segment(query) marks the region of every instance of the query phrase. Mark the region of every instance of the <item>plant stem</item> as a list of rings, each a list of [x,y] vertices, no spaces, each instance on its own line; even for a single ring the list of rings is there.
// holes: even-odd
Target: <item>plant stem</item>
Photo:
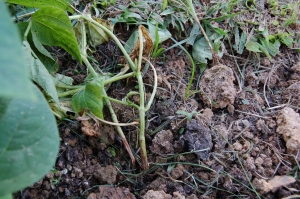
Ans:
[[[138,81],[139,91],[140,100],[139,113],[140,122],[139,139],[140,150],[141,164],[142,170],[147,170],[149,169],[149,165],[148,163],[146,147],[145,138],[145,97],[144,88],[141,70],[141,64],[143,49],[143,37],[141,27],[140,25],[139,30],[139,53],[138,64],[136,73],[136,77]]]
[[[136,71],[136,67],[135,65],[128,54],[125,49],[122,45],[118,38],[114,35],[112,31],[111,31],[107,28],[93,19],[92,18],[90,15],[82,15],[82,19],[83,18],[88,21],[92,23],[105,31],[116,43],[124,55],[130,66],[133,71]]]
[[[132,153],[131,149],[123,132],[121,127],[119,126],[115,126],[118,133],[121,138],[128,153],[131,159],[133,167],[135,167],[135,162],[136,162],[135,158]],[[107,106],[109,109],[111,116],[112,120],[114,123],[118,123],[119,122],[115,113],[112,107],[110,100],[106,98],[107,94],[105,88],[103,87],[101,91],[104,98]]]
[[[110,97],[106,95],[102,97],[109,100],[123,105],[130,106],[134,107],[138,109],[139,107],[135,104],[134,103],[130,104],[127,103],[116,99]]]
[[[205,38],[205,39],[207,42],[212,53],[212,55],[213,61],[215,65],[219,64],[219,58],[215,51],[214,50],[207,35],[200,22],[196,14],[194,7],[192,3],[192,0],[186,0],[186,1],[188,5],[192,15],[194,19],[197,23],[200,28],[201,31]]]
[[[59,99],[60,97],[64,97],[68,96],[73,95],[82,90],[82,88],[76,88],[78,89],[71,90],[64,92],[58,94]]]
[[[31,19],[29,22],[26,30],[23,37],[24,40],[27,41],[27,37],[31,28],[32,24]]]
[[[108,79],[104,81],[104,85],[106,85],[122,79],[123,79],[135,76],[137,74],[134,72],[130,72],[132,73],[128,73],[120,76],[116,76]]]
[[[92,75],[92,76],[96,78],[97,76],[98,78],[98,75],[88,60],[82,53],[81,55],[82,61],[83,61]]]

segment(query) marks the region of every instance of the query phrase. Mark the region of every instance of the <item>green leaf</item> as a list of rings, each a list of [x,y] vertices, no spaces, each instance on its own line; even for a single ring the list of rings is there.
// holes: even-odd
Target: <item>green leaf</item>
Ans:
[[[126,52],[130,54],[134,48],[136,41],[137,43],[138,37],[138,32],[136,29],[131,35],[127,41],[124,47],[126,51]]]
[[[23,43],[24,47],[24,52],[26,57],[26,61],[25,63],[29,69],[26,70],[30,71],[30,75],[32,80],[34,81],[45,90],[46,94],[47,93],[58,105],[59,103],[58,97],[54,82],[52,77],[41,61],[32,55],[33,53],[28,42],[24,41]]]
[[[240,41],[238,47],[238,53],[241,54],[243,53],[246,42],[247,36],[246,38],[246,33],[243,31],[241,35]]]
[[[256,42],[252,41],[250,41],[245,44],[247,45],[245,45],[247,50],[254,52],[262,52],[260,49],[260,44]]]
[[[104,107],[103,101],[103,97],[101,93],[101,91],[104,87],[104,83],[103,78],[98,78],[93,80],[87,84],[85,89],[84,96],[85,102],[87,106],[94,115],[102,119],[103,119],[103,105]]]
[[[165,41],[171,37],[171,33],[166,29],[162,29],[157,27],[154,25],[150,23],[147,23],[149,30],[149,34],[153,42],[154,41],[156,40],[156,33],[158,28],[159,42],[157,43],[161,43]]]
[[[13,199],[12,194],[8,194],[6,195],[0,196],[0,199]]]
[[[31,45],[32,49],[35,53],[41,62],[42,62],[49,72],[49,73],[53,73],[52,74],[58,71],[58,64],[51,55],[45,48],[38,40],[35,33],[33,31],[32,34],[32,39],[34,46]]]
[[[65,0],[50,0],[52,1],[46,0],[11,0],[5,0],[6,2],[16,4],[25,6],[29,7],[33,7],[40,8],[47,6],[53,6],[67,11],[71,13],[74,13],[74,11],[70,4]]]
[[[22,100],[14,97],[10,102],[6,110],[0,110],[4,116],[0,119],[0,133],[1,137],[0,142],[0,183],[1,181],[0,192],[1,196],[18,191],[28,186],[41,179],[54,165],[59,149],[59,136],[56,121],[44,97],[37,87],[31,84],[31,88],[34,92],[38,100],[33,101],[29,100]]]
[[[71,105],[74,111],[77,113],[81,112],[83,109],[87,107],[86,102],[85,104],[84,94],[84,90],[82,90],[80,91],[73,96],[72,99]]]
[[[17,29],[11,20],[6,6],[4,2],[0,0],[0,16],[1,20],[0,27],[0,73],[0,83],[1,87],[0,92],[0,96],[13,97],[17,97],[25,99],[34,99],[35,97],[32,89],[30,86],[31,82],[30,81],[29,74],[24,65],[24,56],[22,50],[22,46],[20,38]]]
[[[32,26],[31,31],[35,32],[38,39],[42,44],[52,46],[57,46],[61,47],[69,53],[76,59],[80,62],[82,62],[80,52],[71,23],[66,13],[61,9],[52,6],[48,6],[40,9],[32,15],[32,20],[31,18]]]
[[[211,60],[212,58],[212,54],[208,44],[203,36],[202,38],[198,40],[194,43],[192,52],[193,58],[197,61],[201,63],[207,63],[207,59]]]

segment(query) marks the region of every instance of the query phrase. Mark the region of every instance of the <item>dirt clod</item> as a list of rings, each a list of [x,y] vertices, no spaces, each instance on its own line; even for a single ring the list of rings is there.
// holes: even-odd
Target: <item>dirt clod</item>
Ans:
[[[234,102],[236,95],[236,90],[233,83],[234,79],[235,79],[233,73],[232,69],[224,65],[220,64],[215,66],[211,68],[206,70],[200,81],[199,88],[204,92],[200,92],[200,97],[206,105],[209,105],[215,108],[224,108],[229,105],[234,103]]]
[[[290,184],[295,182],[296,181],[293,177],[289,176],[276,176],[270,180],[267,183],[267,181],[263,179],[259,179],[255,178],[253,181],[253,185],[257,188],[256,189],[260,190],[262,194],[263,194],[267,193],[271,191],[273,192],[277,191],[280,187],[289,185]]]
[[[155,137],[152,142],[152,146],[150,146],[150,151],[151,149],[152,153],[159,154],[163,154],[174,153],[174,148],[172,144],[173,136],[172,132],[170,130],[164,131],[166,130],[163,130],[159,132],[155,135]]]
[[[131,193],[130,192],[128,188],[120,187],[115,188],[113,187],[101,186],[99,189],[100,193],[91,193],[88,197],[87,199],[107,199],[105,198],[114,199],[136,199],[136,197]]]
[[[101,167],[100,165],[96,165],[94,168],[94,177],[100,181],[100,183],[104,183],[113,184],[116,182],[117,171],[116,168],[111,165],[109,165],[105,167]]]
[[[204,160],[206,160],[209,154],[209,152],[213,145],[210,130],[205,127],[197,121],[193,119],[187,125],[185,134],[181,137],[181,139],[184,145],[187,145],[189,150],[194,151],[205,149],[208,149],[203,151],[197,152],[196,153],[199,159]]]
[[[277,118],[277,126],[278,124],[277,132],[278,134],[282,134],[284,139],[286,143],[287,150],[292,153],[296,154],[300,148],[300,131],[299,133],[300,125],[300,116],[292,109],[288,107],[285,107],[279,114]]]

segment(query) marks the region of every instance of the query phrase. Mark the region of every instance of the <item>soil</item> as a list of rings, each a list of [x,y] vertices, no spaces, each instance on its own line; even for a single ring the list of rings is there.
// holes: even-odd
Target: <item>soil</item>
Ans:
[[[280,50],[280,54],[269,60],[263,54],[257,55],[248,51],[234,56],[225,52],[218,65],[209,62],[206,70],[202,73],[197,69],[192,90],[200,90],[185,100],[185,93],[191,72],[189,58],[177,48],[167,51],[163,57],[152,60],[158,75],[158,88],[155,100],[147,114],[146,142],[150,166],[149,171],[140,171],[140,165],[134,168],[119,136],[113,126],[82,120],[68,120],[59,122],[61,141],[60,151],[53,169],[42,180],[14,195],[14,198],[31,199],[45,198],[72,199],[78,198],[99,199],[109,198],[114,199],[122,198],[127,199],[141,198],[148,199],[177,199],[248,198],[282,198],[299,194],[300,187],[299,178],[300,118],[300,69],[299,54],[294,50],[288,49],[283,46]],[[107,92],[110,96],[121,100],[130,90],[136,90],[135,79],[112,84]],[[138,111],[126,106],[112,103],[120,122],[130,122],[138,117]],[[133,151],[139,161],[139,149],[137,145],[138,126],[122,127]],[[111,42],[98,47],[99,52],[105,48],[105,54],[110,57],[122,55]],[[149,69],[144,78],[147,98],[152,91],[153,73]],[[122,24],[115,27],[116,34],[126,39],[130,36]],[[99,63],[111,64],[113,60],[106,60],[102,53],[96,53]],[[189,113],[196,112],[191,119],[177,113],[178,109]],[[73,68],[72,63],[60,60],[61,68]],[[173,44],[169,40],[162,45],[167,48]],[[85,76],[80,75],[77,79],[78,83],[82,82]],[[235,62],[241,67],[243,78],[237,68]],[[76,76],[72,71],[68,71],[68,76]],[[133,98],[132,102],[138,102],[139,98]],[[105,114],[110,119],[108,109]],[[268,20],[273,16],[266,15]],[[228,46],[227,52],[231,52]]]

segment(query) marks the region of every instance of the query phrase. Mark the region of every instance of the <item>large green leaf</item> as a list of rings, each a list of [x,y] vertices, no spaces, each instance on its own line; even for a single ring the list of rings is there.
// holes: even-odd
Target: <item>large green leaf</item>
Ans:
[[[0,27],[0,73],[0,83],[1,87],[0,92],[0,96],[13,97],[19,97],[25,99],[34,99],[34,94],[30,86],[30,82],[29,75],[24,65],[24,58],[21,47],[21,41],[16,28],[10,18],[5,3],[2,1],[0,1],[0,16],[1,20]]]
[[[85,102],[87,106],[91,111],[94,115],[102,119],[103,119],[103,105],[104,107],[103,101],[103,97],[101,91],[104,87],[104,85],[103,78],[97,78],[87,84],[85,89],[84,96]]]
[[[44,46],[39,42],[34,33],[34,31],[32,35],[31,32],[27,35],[27,40],[30,45],[32,52],[33,50],[35,54],[38,58],[44,65],[51,74],[57,72],[58,68],[58,64]],[[19,30],[21,38],[23,38],[26,30],[28,26],[28,22],[21,22],[17,24],[17,26]]]
[[[16,98],[12,99],[5,110],[1,109],[0,111],[3,115],[0,121],[0,136],[1,134],[0,145],[0,196],[2,196],[22,189],[41,179],[53,166],[55,162],[59,147],[59,136],[56,121],[44,97],[37,87],[35,87],[31,82],[31,88],[39,100],[34,101],[28,100],[23,100]]]
[[[69,53],[76,59],[81,62],[81,57],[80,52],[71,23],[66,13],[61,9],[52,6],[48,6],[40,9],[34,14],[32,16],[32,26],[31,31],[35,32],[38,39],[42,44],[52,46],[57,46],[61,47]]]
[[[53,78],[40,60],[33,56],[33,53],[28,42],[24,41],[23,43],[24,47],[24,51],[26,58],[25,66],[26,64],[28,68],[27,70],[30,71],[30,75],[32,80],[34,81],[45,90],[46,93],[59,105],[59,101],[55,85]]]
[[[50,0],[52,1],[46,0],[11,0],[6,0],[6,2],[31,7],[41,8],[46,6],[50,6],[50,5],[55,7],[71,12],[69,13],[74,13],[74,11],[70,5],[66,0]]]

